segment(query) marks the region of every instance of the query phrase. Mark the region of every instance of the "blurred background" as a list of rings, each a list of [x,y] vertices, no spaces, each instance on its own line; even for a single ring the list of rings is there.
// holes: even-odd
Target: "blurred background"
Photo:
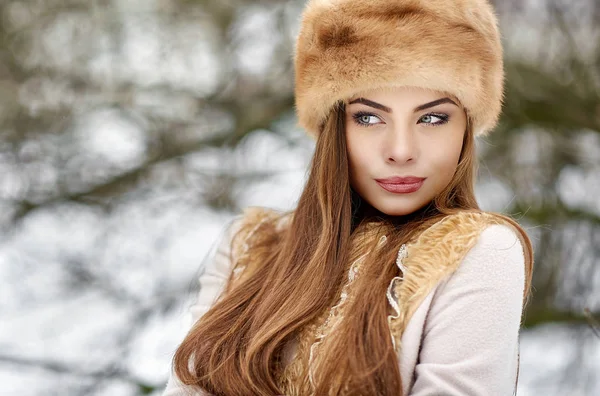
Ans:
[[[315,143],[297,127],[293,106],[293,45],[304,0],[0,0],[0,395],[159,395],[167,379],[171,356],[191,324],[186,310],[195,297],[196,278],[206,254],[231,219],[249,204],[284,209],[294,208]],[[600,195],[600,2],[596,0],[496,0],[506,52],[507,96],[501,124],[495,133],[478,141],[481,163],[477,192],[482,208],[511,214],[528,230],[536,250],[533,299],[527,310],[522,333],[519,395],[600,395]]]

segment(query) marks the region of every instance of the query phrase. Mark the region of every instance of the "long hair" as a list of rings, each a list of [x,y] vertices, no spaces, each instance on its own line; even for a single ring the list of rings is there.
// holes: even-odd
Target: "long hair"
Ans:
[[[369,224],[377,224],[377,235],[385,233],[387,239],[386,246],[400,246],[443,217],[461,211],[480,211],[473,192],[477,167],[472,125],[468,120],[457,169],[450,183],[426,206],[407,216],[391,217],[374,210],[351,190],[345,133],[345,108],[341,101],[332,111],[321,129],[305,187],[286,227],[280,231],[274,221],[264,221],[253,234],[249,254],[244,255],[251,270],[242,281],[231,287],[231,278],[225,292],[193,327],[175,353],[173,364],[176,375],[184,384],[196,386],[215,395],[275,395],[283,393],[278,379],[282,372],[281,362],[284,345],[317,321],[335,302],[350,262],[356,258],[356,236]],[[397,275],[395,263],[397,249],[373,249],[357,284],[359,298],[353,299],[346,318],[327,342],[314,387],[316,395],[363,394],[396,395],[403,385],[387,322],[388,304],[385,295],[390,280]],[[528,291],[532,262],[532,248],[526,233],[517,223],[507,218],[521,234],[526,252]],[[364,249],[372,249],[371,242],[363,244]],[[232,247],[240,242],[237,237],[232,240]]]

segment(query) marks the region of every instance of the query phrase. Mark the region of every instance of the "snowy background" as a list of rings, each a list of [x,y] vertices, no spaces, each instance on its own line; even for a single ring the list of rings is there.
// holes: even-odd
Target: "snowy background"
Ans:
[[[196,279],[206,255],[233,216],[249,204],[285,209],[294,208],[315,143],[297,127],[293,106],[292,50],[303,0],[0,0],[0,395],[159,395],[166,380],[172,355],[191,323],[186,309],[194,299]],[[483,208],[511,214],[528,229],[536,248],[535,290],[522,333],[519,395],[600,395],[600,333],[600,275],[600,4],[594,0],[504,1],[496,1],[506,48],[507,99],[501,124],[493,134],[477,142],[482,160],[477,195]]]

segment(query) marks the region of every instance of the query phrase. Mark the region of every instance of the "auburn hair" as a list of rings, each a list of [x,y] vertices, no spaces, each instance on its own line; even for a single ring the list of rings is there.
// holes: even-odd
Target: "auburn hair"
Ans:
[[[232,251],[246,242],[249,252],[234,258],[233,266],[244,268],[242,277],[235,281],[232,274],[220,298],[194,325],[178,348],[173,359],[174,371],[181,382],[216,395],[281,395],[282,355],[284,345],[309,328],[335,303],[350,263],[360,254],[369,252],[356,286],[358,298],[352,299],[347,309],[348,314],[336,329],[336,337],[328,337],[322,347],[314,388],[315,395],[367,394],[397,395],[403,386],[397,356],[392,344],[387,317],[389,310],[386,293],[390,280],[398,274],[395,264],[397,248],[443,217],[462,211],[480,212],[474,193],[477,165],[473,127],[468,117],[460,158],[452,181],[428,205],[406,216],[392,217],[376,211],[362,200],[351,188],[345,134],[345,107],[340,101],[321,127],[307,181],[295,210],[282,214],[290,217],[285,227],[279,227],[278,218],[270,217],[258,224],[246,223],[231,241]],[[510,222],[519,234],[525,253],[525,294],[529,295],[533,262],[533,250],[528,236],[518,223],[506,216],[495,214]],[[369,225],[377,231],[365,242],[357,245],[357,238]],[[374,249],[378,239],[384,233],[388,248]]]

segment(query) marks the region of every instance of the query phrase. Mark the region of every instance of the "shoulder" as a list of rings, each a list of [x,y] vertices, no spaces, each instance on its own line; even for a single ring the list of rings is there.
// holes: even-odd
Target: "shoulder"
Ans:
[[[501,245],[517,239],[516,229],[513,221],[503,216],[488,212],[463,210],[446,216],[427,227],[424,231],[417,234],[416,238],[408,243],[408,256],[414,258],[413,263],[419,263],[423,266],[428,263],[427,267],[447,274],[453,271],[464,257],[473,249],[478,250],[491,248],[495,243]]]
[[[483,271],[496,267],[505,270],[513,269],[522,272],[525,259],[525,245],[523,240],[524,232],[518,223],[510,218],[499,213],[480,211],[462,211],[445,218],[448,223],[445,228],[452,229],[454,245],[467,235],[471,241],[469,248],[465,253],[458,268],[464,272],[467,268],[474,271]]]
[[[497,271],[510,272],[516,275],[520,274],[522,279],[524,260],[524,247],[519,236],[513,227],[505,224],[489,224],[482,230],[476,243],[464,258],[462,266],[472,266],[479,268],[496,269]]]
[[[526,277],[525,260],[522,245],[517,233],[511,226],[503,224],[489,224],[480,233],[474,244],[462,258],[455,269],[440,281],[432,291],[428,309],[430,317],[444,317],[448,319],[444,326],[448,326],[451,321],[457,318],[466,318],[468,312],[474,311],[473,326],[479,320],[481,325],[486,317],[498,319],[504,317],[508,322],[518,324],[524,304],[523,297],[526,286]],[[486,327],[495,327],[491,321]]]
[[[230,249],[230,260],[232,264],[231,271],[235,285],[240,283],[254,272],[263,261],[263,258],[271,253],[272,247],[280,241],[282,233],[289,226],[293,212],[286,212],[264,207],[248,207],[236,218],[231,226],[228,241]]]
[[[514,220],[509,217],[493,212],[481,212],[476,215],[479,219],[479,232],[475,244],[466,255],[461,266],[473,265],[477,266],[476,262],[480,262],[479,267],[490,268],[499,267],[504,271],[515,271],[519,273],[521,278],[524,271],[525,257],[528,252],[528,239],[527,235],[520,225]]]
[[[266,223],[271,225],[278,229],[283,229],[289,221],[293,212],[283,211],[265,207],[253,206],[245,208],[239,218],[240,229],[247,226],[256,227]]]
[[[242,213],[237,217],[232,225],[230,235],[231,235],[232,251],[234,257],[238,257],[245,253],[250,247],[253,241],[267,233],[278,233],[287,227],[291,217],[291,212],[285,212],[265,207],[254,206],[245,208]]]
[[[488,224],[481,232],[476,245],[474,248],[485,251],[517,251],[522,251],[523,246],[516,231],[512,226],[505,224],[499,224]]]
[[[524,289],[525,255],[530,252],[526,248],[527,242],[524,238],[518,224],[509,218],[494,213],[478,211],[462,211],[445,217],[428,228],[413,242],[408,245],[408,256],[407,261],[408,273],[405,280],[407,289],[414,291],[421,290],[422,294],[427,294],[436,283],[443,289],[448,286],[466,285],[470,282],[481,286],[483,281],[498,284],[503,281],[511,281],[513,287]]]
[[[463,210],[444,217],[426,229],[419,237],[419,239],[426,239],[429,243],[433,240],[440,240],[447,242],[451,245],[461,244],[469,240],[469,248],[477,246],[477,249],[502,249],[506,245],[524,248],[528,241],[527,234],[517,222],[508,216],[499,213],[474,210]]]
[[[473,247],[466,253],[455,271],[443,284],[442,289],[459,289],[470,290],[474,288],[485,290],[502,290],[501,294],[514,297],[520,299],[525,291],[525,259],[524,248],[518,233],[512,226],[505,224],[488,224],[481,231]]]

